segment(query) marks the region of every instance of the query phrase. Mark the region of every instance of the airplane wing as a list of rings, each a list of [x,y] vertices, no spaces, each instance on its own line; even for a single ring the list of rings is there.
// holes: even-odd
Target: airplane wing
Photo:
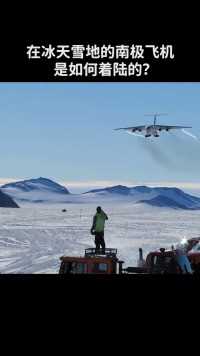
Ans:
[[[181,129],[191,128],[193,127],[178,126],[173,126],[159,125],[155,125],[155,127],[159,130],[166,130]]]
[[[118,128],[114,130],[128,130],[132,132],[136,132],[139,131],[140,132],[146,129],[146,126],[139,126],[135,127],[131,127],[123,128]]]

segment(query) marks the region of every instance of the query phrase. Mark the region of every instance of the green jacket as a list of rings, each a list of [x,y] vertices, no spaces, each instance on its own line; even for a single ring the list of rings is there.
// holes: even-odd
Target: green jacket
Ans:
[[[105,221],[109,219],[108,218],[106,214],[102,211],[100,212],[102,213],[96,213],[93,219],[93,224],[92,228],[96,231],[94,232],[103,232],[104,230],[105,225]]]

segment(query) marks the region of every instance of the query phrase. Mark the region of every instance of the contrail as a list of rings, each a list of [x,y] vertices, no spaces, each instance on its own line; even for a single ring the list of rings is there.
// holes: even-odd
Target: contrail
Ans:
[[[154,142],[153,137],[151,138],[146,139],[142,134],[137,134],[127,130],[126,132],[129,134],[134,136],[137,137],[143,138],[145,140],[139,141],[138,140],[138,144],[140,142],[141,147],[148,152],[149,155],[156,161],[160,164],[165,166],[172,167],[173,165],[170,161],[170,159],[166,154],[165,150],[162,149],[156,139],[156,142]]]
[[[197,141],[200,141],[200,139],[196,136],[192,134],[184,129],[182,129],[182,132],[187,135],[191,137]]]
[[[137,137],[140,137],[145,139],[145,137],[143,135],[134,133],[129,131],[126,131],[128,134],[133,135]]]
[[[155,160],[160,164],[165,166],[166,167],[171,168],[169,167],[173,166],[172,162],[171,162],[170,158],[167,154],[167,153],[163,148],[163,147],[156,143],[152,141],[151,143],[150,140],[146,146],[146,148],[151,156]]]

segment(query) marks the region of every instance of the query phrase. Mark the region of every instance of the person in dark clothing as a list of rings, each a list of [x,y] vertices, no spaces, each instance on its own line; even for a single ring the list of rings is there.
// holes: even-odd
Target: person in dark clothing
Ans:
[[[93,222],[91,230],[91,234],[96,236],[95,237],[96,252],[97,254],[100,249],[101,246],[102,250],[102,254],[105,254],[105,250],[106,246],[105,244],[104,235],[105,221],[108,220],[108,216],[106,214],[101,208],[102,207],[97,207],[97,212],[94,216],[93,218]]]

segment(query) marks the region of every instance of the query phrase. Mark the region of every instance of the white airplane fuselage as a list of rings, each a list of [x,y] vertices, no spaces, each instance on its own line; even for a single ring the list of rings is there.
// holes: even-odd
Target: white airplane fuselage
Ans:
[[[157,127],[151,126],[150,126],[146,128],[146,132],[145,137],[147,138],[152,136],[156,137],[160,137],[160,136],[157,129],[155,128]]]

